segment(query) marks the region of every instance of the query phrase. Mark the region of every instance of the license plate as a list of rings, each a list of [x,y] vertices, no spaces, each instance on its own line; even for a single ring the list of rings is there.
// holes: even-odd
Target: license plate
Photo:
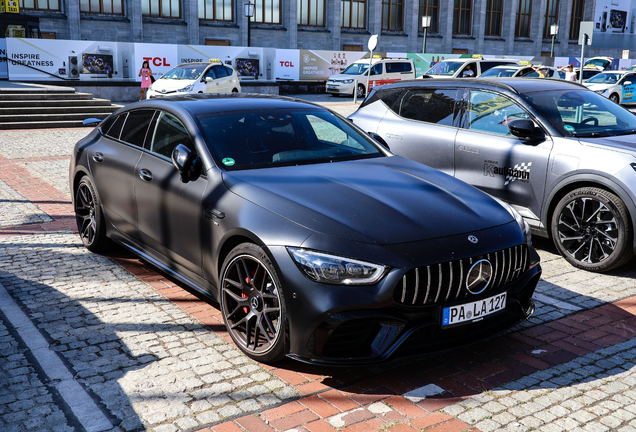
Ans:
[[[328,85],[327,88],[327,89],[331,90],[335,90],[339,89],[337,87],[332,85]]]
[[[484,299],[469,303],[445,308],[443,309],[442,318],[442,327],[448,327],[467,322],[476,322],[482,320],[484,317],[495,313],[504,310],[506,306],[506,292]]]

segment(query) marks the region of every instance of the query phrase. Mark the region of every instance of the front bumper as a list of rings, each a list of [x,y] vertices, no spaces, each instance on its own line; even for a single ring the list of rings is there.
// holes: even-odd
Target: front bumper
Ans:
[[[525,244],[522,235],[513,233],[514,227],[506,226],[480,232],[480,238],[491,236],[494,240],[478,249],[466,250],[463,256],[456,257],[460,238],[448,238],[383,248],[378,246],[373,247],[395,256],[408,256],[407,249],[412,251],[413,261],[398,265],[394,262],[390,271],[382,281],[373,286],[338,286],[314,283],[302,275],[284,247],[270,248],[282,274],[289,330],[288,357],[304,362],[329,365],[366,365],[409,356],[426,354],[470,343],[499,332],[532,315],[535,307],[531,299],[541,274],[538,256],[532,247]],[[415,267],[437,265],[430,252],[441,261],[486,256],[490,251],[515,247],[527,247],[527,258],[523,269],[510,282],[469,298],[443,299],[431,304],[415,305],[400,300],[395,291]],[[444,329],[441,324],[443,308],[487,298],[503,292],[507,292],[506,309],[472,322]],[[461,235],[461,244],[465,243],[465,236]],[[513,235],[508,235],[500,231],[510,231]]]
[[[354,91],[355,82],[350,83],[334,82],[327,82],[326,87],[326,92],[334,94],[343,94],[352,95]]]

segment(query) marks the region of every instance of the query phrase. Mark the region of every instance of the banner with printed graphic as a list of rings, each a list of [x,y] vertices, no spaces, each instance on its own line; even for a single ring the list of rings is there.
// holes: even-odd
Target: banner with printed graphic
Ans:
[[[331,76],[343,72],[351,63],[364,57],[369,54],[365,52],[314,50],[299,50],[300,57],[299,61],[300,65],[299,70],[299,80],[318,80],[327,81]]]

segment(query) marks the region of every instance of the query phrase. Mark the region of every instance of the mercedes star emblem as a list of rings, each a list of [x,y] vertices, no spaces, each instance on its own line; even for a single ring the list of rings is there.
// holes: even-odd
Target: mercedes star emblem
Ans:
[[[492,277],[492,266],[488,260],[482,259],[473,264],[468,273],[466,281],[466,286],[468,291],[473,294],[479,294],[485,290],[488,287]]]
[[[469,237],[468,235],[468,239],[471,243],[475,244],[478,243],[478,238],[476,236],[472,235],[470,235]]]

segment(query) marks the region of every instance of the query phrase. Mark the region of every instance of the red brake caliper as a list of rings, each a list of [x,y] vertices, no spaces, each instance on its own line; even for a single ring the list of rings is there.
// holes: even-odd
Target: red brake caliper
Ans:
[[[248,296],[242,290],[241,295],[242,298],[247,298]],[[246,276],[245,280],[246,284],[249,284],[249,277]],[[248,309],[249,308],[245,307],[243,309],[246,314],[248,313]]]

